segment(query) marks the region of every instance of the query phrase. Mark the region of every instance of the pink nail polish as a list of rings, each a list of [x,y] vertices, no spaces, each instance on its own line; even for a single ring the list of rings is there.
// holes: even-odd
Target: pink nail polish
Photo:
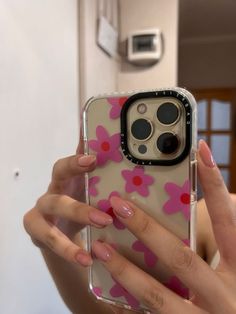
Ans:
[[[88,216],[91,222],[102,226],[108,225],[112,223],[113,221],[112,217],[107,214],[100,212],[94,210],[94,211],[89,212],[89,214]]]
[[[101,260],[102,261],[106,262],[110,260],[111,258],[112,253],[110,249],[101,242],[99,241],[95,241],[93,244],[93,252],[97,258]]]
[[[75,260],[79,263],[84,266],[91,266],[93,262],[91,257],[88,253],[81,250],[81,251],[78,252],[75,257]]]
[[[92,155],[82,155],[84,156],[80,156],[78,159],[78,164],[81,166],[88,166],[92,164],[94,161],[95,163],[96,157]]]
[[[133,215],[133,211],[128,203],[120,198],[113,196],[115,197],[111,197],[110,201],[113,208],[115,214],[116,214],[122,218],[127,218],[132,216]]]
[[[210,149],[207,144],[204,140],[200,140],[199,143],[199,154],[203,162],[207,167],[214,168],[215,166],[216,165],[214,160]]]

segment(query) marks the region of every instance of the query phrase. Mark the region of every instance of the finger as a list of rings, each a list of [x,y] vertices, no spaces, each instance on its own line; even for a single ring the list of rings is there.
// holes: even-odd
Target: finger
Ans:
[[[198,162],[198,171],[200,180],[204,195],[205,200],[211,221],[214,233],[221,257],[228,261],[232,260],[235,265],[236,257],[235,247],[236,235],[236,210],[234,204],[226,187],[221,174],[217,166],[216,166],[209,148],[205,142],[201,140],[199,143]]]
[[[53,251],[54,253],[63,258],[69,262],[78,263],[84,266],[90,266],[92,263],[92,258],[85,250],[78,246],[74,243],[59,230],[56,226],[49,223],[44,218],[39,212],[33,209],[25,215],[24,220],[24,225],[27,232],[28,232],[32,239],[36,239],[37,242],[42,244],[42,247],[46,247]]]
[[[80,138],[79,143],[76,150],[76,154],[84,154],[84,146],[83,133],[82,126],[80,126]]]
[[[203,314],[204,312],[190,303],[186,303],[177,295],[165,287],[149,275],[144,272],[115,251],[110,245],[97,241],[95,241],[92,246],[93,254],[102,262],[105,267],[111,274],[114,279],[118,282],[143,305],[155,313],[183,313]]]
[[[110,224],[112,224],[113,220],[111,216],[99,210],[84,203],[75,200],[69,197],[64,195],[50,194],[46,194],[37,201],[36,207],[42,214],[47,215],[51,215],[55,217],[58,217],[73,221],[83,225],[91,225],[100,228]]]
[[[213,299],[217,296],[222,297],[222,292],[224,295],[224,288],[223,288],[220,280],[209,266],[196,254],[177,237],[155,221],[152,217],[148,216],[145,212],[130,202],[122,200],[122,199],[115,196],[111,198],[111,203],[114,212],[118,219],[158,257],[180,280],[196,294],[200,295],[206,302]]]
[[[60,159],[54,164],[53,168],[52,177],[52,181],[49,187],[49,191],[53,193],[60,193],[65,187],[65,182],[69,179],[93,170],[96,166],[96,157],[93,155],[73,155],[75,156],[71,156]]]

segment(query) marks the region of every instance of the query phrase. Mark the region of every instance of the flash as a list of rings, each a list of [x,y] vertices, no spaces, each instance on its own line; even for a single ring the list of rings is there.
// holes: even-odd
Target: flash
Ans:
[[[142,103],[137,106],[137,110],[140,114],[144,114],[147,110],[147,108],[146,104]]]

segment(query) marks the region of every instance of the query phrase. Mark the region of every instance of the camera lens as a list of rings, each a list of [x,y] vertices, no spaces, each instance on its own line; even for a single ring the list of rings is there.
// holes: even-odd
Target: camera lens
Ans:
[[[157,140],[157,148],[164,154],[170,154],[174,153],[178,149],[179,143],[178,137],[172,133],[167,132],[162,134],[161,134],[159,138]]]
[[[146,119],[136,119],[138,120],[134,121],[131,127],[131,132],[134,138],[138,139],[139,140],[145,140],[149,138],[151,136],[153,128],[152,129],[152,125],[150,121]]]
[[[174,104],[170,102],[166,102],[159,106],[158,110],[157,111],[157,117],[159,121],[163,124],[168,125],[172,124],[176,121],[177,121],[179,115],[179,111],[178,107]]]

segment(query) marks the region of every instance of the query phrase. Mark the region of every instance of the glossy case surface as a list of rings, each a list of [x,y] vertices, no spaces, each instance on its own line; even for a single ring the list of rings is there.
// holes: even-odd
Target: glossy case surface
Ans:
[[[113,224],[103,229],[88,227],[87,232],[88,250],[92,242],[98,238],[111,244],[122,254],[138,266],[184,298],[188,298],[189,291],[162,263],[147,247],[131,234],[119,220],[113,214],[109,199],[113,195],[118,195],[135,203],[152,216],[163,226],[178,236],[186,245],[190,245],[195,251],[195,217],[196,195],[196,103],[192,95],[184,89],[176,88],[144,92],[155,97],[169,97],[177,98],[190,113],[188,119],[188,134],[190,141],[188,154],[182,161],[174,165],[141,165],[129,160],[124,156],[121,146],[121,125],[120,116],[121,110],[128,98],[137,93],[105,95],[90,99],[84,108],[83,117],[83,133],[86,153],[97,155],[97,167],[93,172],[88,174],[86,182],[87,202],[103,211],[112,215],[114,220]],[[95,260],[89,271],[89,288],[96,298],[112,304],[140,311],[147,311],[148,309],[131,295],[117,283],[99,262]]]

